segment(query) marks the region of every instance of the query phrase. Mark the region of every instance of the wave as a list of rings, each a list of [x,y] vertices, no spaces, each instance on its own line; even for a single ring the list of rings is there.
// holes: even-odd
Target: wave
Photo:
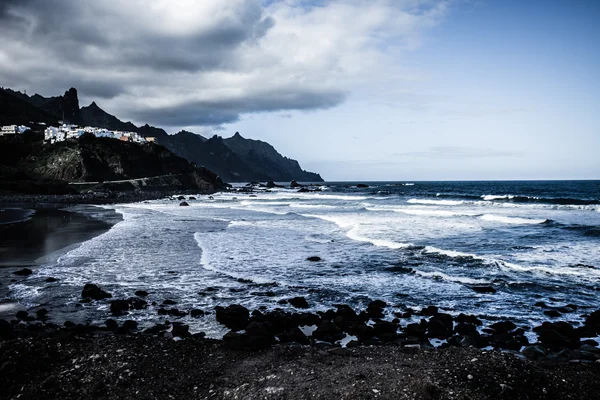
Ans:
[[[537,203],[563,205],[596,205],[600,204],[600,200],[596,199],[583,199],[579,198],[557,197],[556,198],[550,197],[540,197],[534,196],[514,195],[510,194],[500,195],[487,194],[480,197],[486,201],[502,201],[520,203]]]
[[[407,200],[407,203],[414,204],[435,205],[442,205],[446,206],[451,205],[460,205],[465,203],[464,201],[460,200],[437,200],[419,199],[414,198]]]
[[[416,275],[428,278],[439,279],[450,282],[465,284],[470,285],[482,285],[480,284],[490,285],[492,282],[482,279],[471,278],[458,276],[454,276],[448,275],[444,273],[435,271],[433,272],[415,271]]]
[[[500,222],[510,224],[541,224],[546,223],[550,220],[544,219],[533,219],[514,217],[510,217],[498,215],[489,214],[485,214],[480,217],[480,219],[487,221]]]
[[[371,243],[373,245],[377,247],[382,247],[392,249],[397,249],[408,248],[413,245],[409,243],[401,243],[380,239],[375,239],[360,235],[358,232],[358,227],[356,226],[349,230],[346,235],[349,238],[356,241],[363,242]]]

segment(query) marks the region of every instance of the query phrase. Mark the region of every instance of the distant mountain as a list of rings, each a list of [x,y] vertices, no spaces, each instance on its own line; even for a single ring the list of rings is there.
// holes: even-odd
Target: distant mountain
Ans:
[[[281,182],[293,179],[298,181],[317,182],[322,182],[323,180],[319,174],[305,171],[301,169],[298,161],[285,157],[278,153],[273,146],[268,143],[262,141],[243,138],[237,131],[232,137],[224,140],[225,144],[230,148],[248,165],[254,170],[267,174],[272,180]]]
[[[20,106],[16,107],[25,110],[21,114],[31,116],[26,120],[55,121],[63,118],[78,125],[99,127],[113,130],[134,131],[146,137],[155,137],[159,143],[174,153],[199,166],[203,166],[217,173],[223,181],[232,182],[259,181],[287,181],[322,182],[320,175],[302,170],[298,162],[281,155],[268,143],[256,140],[245,139],[237,132],[233,137],[226,139],[216,135],[209,139],[187,131],[182,131],[174,135],[170,135],[162,129],[146,125],[139,127],[130,122],[124,122],[100,108],[95,102],[86,107],[80,108],[76,88],[71,88],[62,96],[46,98],[37,94],[31,96],[8,89],[2,89],[1,94]],[[14,112],[7,112],[0,108],[0,118],[5,117],[5,121],[16,120]],[[42,115],[46,115],[46,119],[42,119]]]
[[[18,96],[15,96],[2,88],[0,91],[0,125],[11,125],[13,124],[30,126],[30,121],[41,122],[48,124],[57,124],[57,118],[51,114],[33,105],[29,102]]]

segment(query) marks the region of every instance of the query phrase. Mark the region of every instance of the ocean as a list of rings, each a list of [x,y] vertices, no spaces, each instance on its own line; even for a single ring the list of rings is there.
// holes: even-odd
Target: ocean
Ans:
[[[121,319],[135,319],[144,327],[166,320],[156,312],[163,300],[172,299],[180,310],[196,308],[212,312],[216,305],[241,304],[251,309],[294,309],[284,300],[304,295],[314,312],[343,303],[361,309],[372,300],[381,299],[392,305],[386,312],[400,311],[434,305],[452,314],[469,313],[487,322],[505,318],[528,327],[550,319],[543,311],[570,305],[578,309],[553,318],[579,324],[583,314],[600,308],[600,181],[506,181],[498,182],[361,182],[368,187],[347,182],[322,184],[317,191],[301,193],[291,188],[260,189],[253,193],[226,192],[186,199],[190,207],[181,207],[177,198],[102,207],[121,213],[124,219],[102,234],[41,265],[36,274],[10,285],[10,296],[28,307],[45,306],[63,310],[63,317],[98,323],[109,317],[107,302],[79,304],[82,285],[92,281],[118,298],[131,298],[136,290],[146,290],[157,306],[135,311]],[[227,330],[217,323],[213,312],[199,318],[183,317],[192,332],[204,331],[210,337],[221,337]],[[496,293],[478,293],[473,287],[493,287]],[[60,279],[56,284],[44,282],[50,276]],[[307,261],[312,256],[320,257],[320,261]]]

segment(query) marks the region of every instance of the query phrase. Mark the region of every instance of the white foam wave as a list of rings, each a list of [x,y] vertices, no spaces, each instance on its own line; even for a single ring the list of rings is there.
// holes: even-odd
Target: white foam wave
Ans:
[[[492,283],[483,279],[470,278],[466,277],[448,275],[444,273],[435,271],[436,272],[415,271],[416,274],[423,277],[432,278],[443,279],[441,280],[452,282],[471,285],[486,284]]]
[[[469,257],[467,258],[482,259],[477,256],[478,255],[467,253],[461,252],[453,250],[446,250],[431,246],[426,246],[424,250],[429,253],[434,253],[444,255],[453,258],[464,258]]]
[[[485,214],[480,217],[483,220],[487,221],[500,222],[510,224],[542,224],[548,221],[545,219],[534,219],[514,217],[510,217],[498,215],[489,214]]]
[[[436,205],[441,205],[445,206],[452,205],[460,205],[465,203],[464,201],[456,200],[440,200],[418,199],[413,199],[415,198],[407,200],[407,203],[414,204]]]
[[[489,201],[507,199],[513,199],[514,197],[514,195],[483,195],[480,197],[484,200]]]
[[[321,204],[305,204],[299,203],[301,204],[291,204],[290,207],[295,208],[303,208],[322,209],[334,209],[339,208],[338,206]]]
[[[346,235],[350,239],[361,242],[367,242],[373,244],[374,246],[387,248],[392,249],[398,249],[410,247],[412,245],[409,243],[401,243],[380,239],[369,238],[365,236],[360,235],[358,232],[359,228],[356,226],[349,230]]]

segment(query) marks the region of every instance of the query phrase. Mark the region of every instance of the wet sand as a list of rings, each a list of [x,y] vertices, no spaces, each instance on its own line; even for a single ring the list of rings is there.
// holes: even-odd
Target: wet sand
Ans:
[[[1,206],[0,217],[0,318],[7,314],[13,314],[19,308],[18,304],[9,298],[9,285],[25,277],[13,275],[15,271],[25,267],[33,270],[39,265],[52,259],[76,244],[83,242],[103,233],[120,220],[120,216],[113,211],[100,209],[92,206],[80,206],[65,208],[50,205],[40,206],[30,205],[21,207],[15,206]],[[90,218],[91,213],[101,216],[99,218]]]

